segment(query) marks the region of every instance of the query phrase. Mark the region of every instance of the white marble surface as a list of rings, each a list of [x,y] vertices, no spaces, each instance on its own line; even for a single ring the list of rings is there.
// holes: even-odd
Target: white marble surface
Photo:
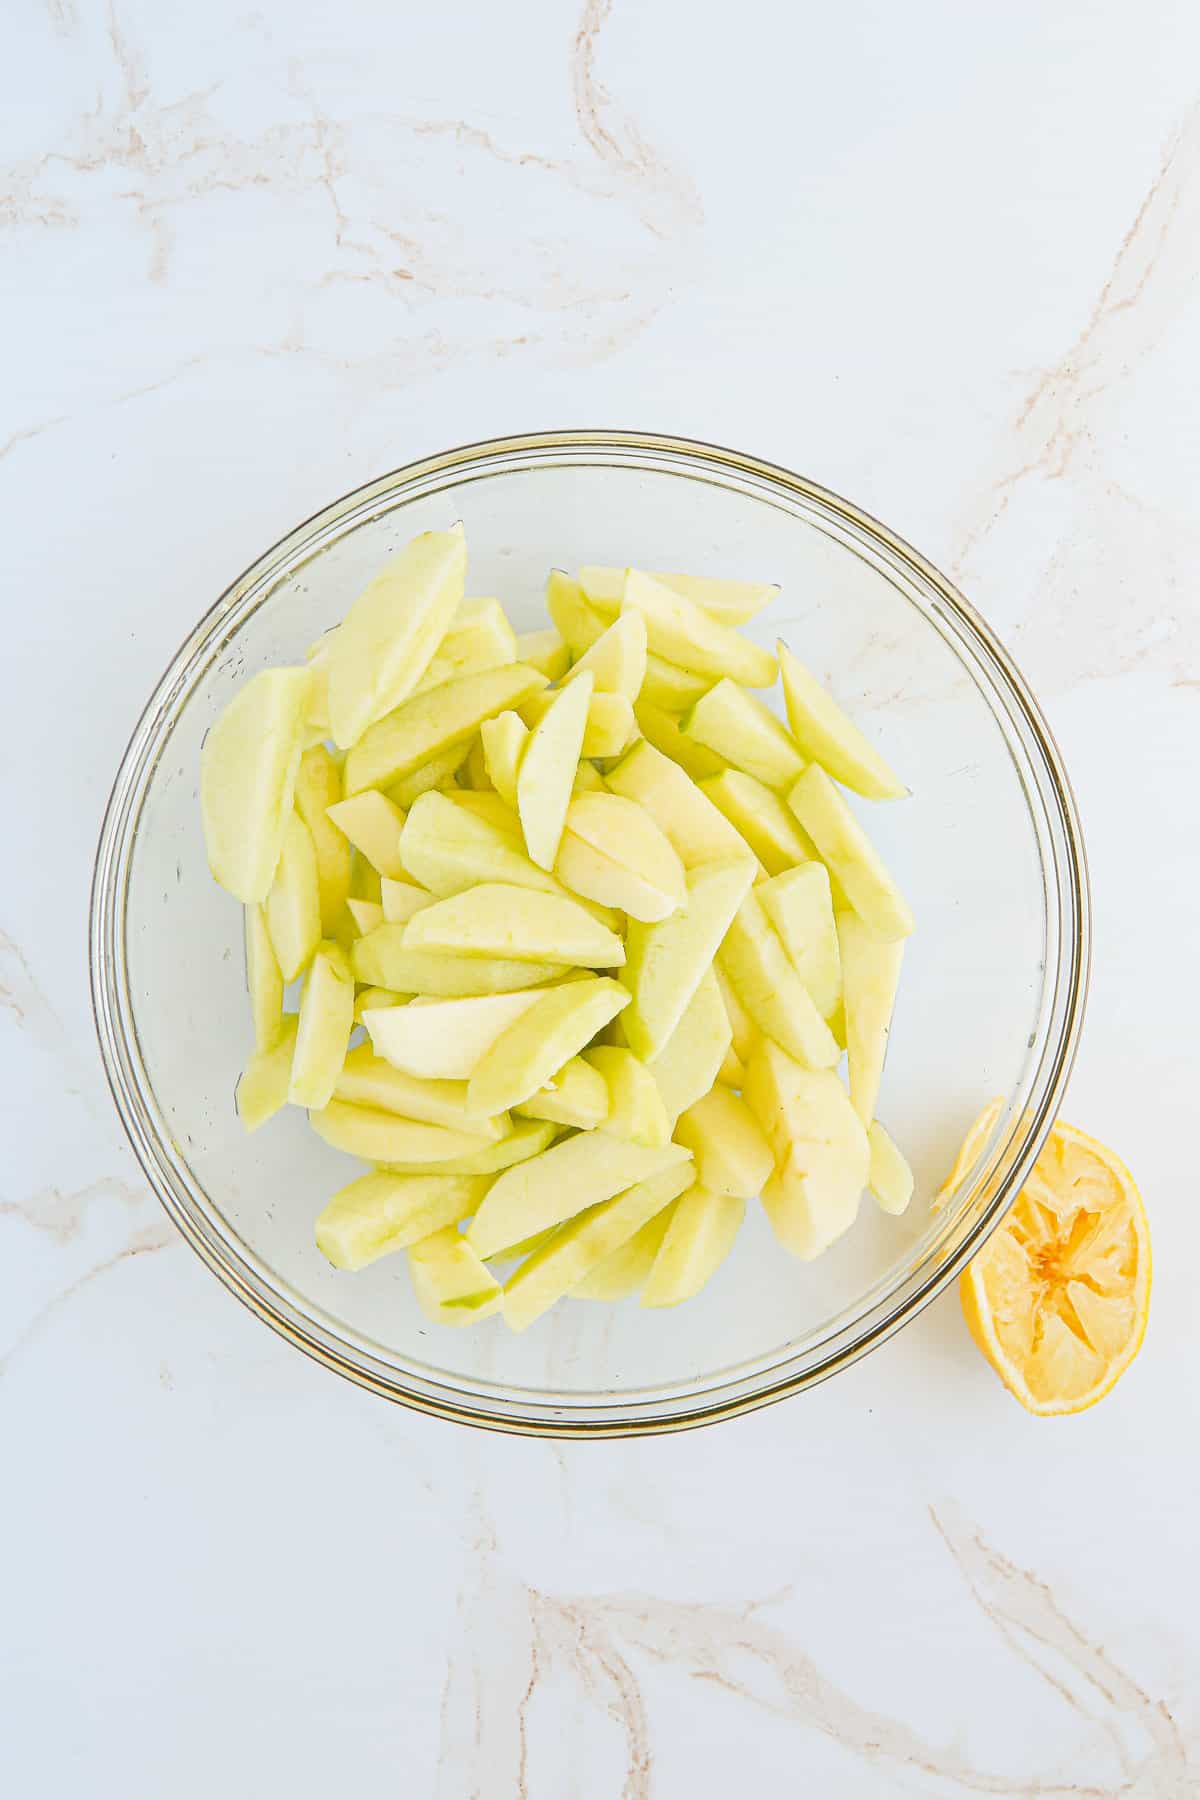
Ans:
[[[1196,771],[1199,746],[1200,14],[1178,0],[1093,0],[707,7],[676,0],[410,4],[15,0],[6,11],[0,153],[6,303],[0,417],[8,854],[0,910],[0,1440],[3,1444],[0,1759],[20,1800],[194,1800],[211,1795],[664,1800],[749,1793],[1185,1796],[1200,1786],[1200,1653],[1195,1560],[1198,1323]],[[1092,1008],[1067,1114],[1117,1144],[1141,1180],[1153,1216],[1159,1280],[1143,1358],[1096,1412],[1058,1424],[1027,1420],[972,1352],[950,1295],[883,1351],[805,1399],[673,1441],[565,1448],[468,1434],[388,1408],[304,1361],[238,1307],[174,1236],[127,1154],[102,1084],[88,1010],[84,926],[92,850],[109,781],[139,704],[184,631],[247,560],[326,499],[421,452],[507,430],[561,424],[639,425],[711,438],[778,458],[860,501],[953,571],[1020,657],[1061,737],[1090,836],[1097,932]]]

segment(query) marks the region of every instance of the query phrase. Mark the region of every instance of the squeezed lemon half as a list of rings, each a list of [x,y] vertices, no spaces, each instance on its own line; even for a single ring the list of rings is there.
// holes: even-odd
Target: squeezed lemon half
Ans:
[[[1146,1331],[1151,1283],[1151,1249],[1148,1222],[1141,1195],[1127,1168],[1110,1149],[1061,1120],[1057,1123],[1009,1213],[960,1278],[960,1296],[967,1324],[978,1346],[1010,1392],[1033,1414],[1051,1416],[1084,1411],[1108,1393],[1136,1356]],[[994,1124],[1001,1103],[993,1102],[972,1126],[938,1199],[944,1202],[970,1167]]]

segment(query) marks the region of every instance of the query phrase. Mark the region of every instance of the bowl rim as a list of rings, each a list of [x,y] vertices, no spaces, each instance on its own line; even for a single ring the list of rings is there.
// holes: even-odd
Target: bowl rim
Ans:
[[[555,1438],[603,1438],[668,1434],[752,1411],[814,1386],[882,1344],[925,1309],[973,1257],[1005,1216],[1054,1124],[1078,1048],[1086,1004],[1091,954],[1090,894],[1087,861],[1077,804],[1054,736],[1026,680],[982,616],[937,567],[890,528],[828,488],[779,464],[701,440],[644,431],[580,428],[521,433],[467,443],[415,460],[347,491],[286,533],[233,580],[178,646],[134,725],[106,803],[94,864],[88,927],[92,1010],[105,1074],[121,1123],[143,1173],[176,1226],[208,1267],[244,1305],[307,1356],[372,1392],[430,1416],[511,1434]],[[568,460],[572,453],[611,455],[618,464],[635,467],[634,457],[661,457],[686,476],[713,467],[803,500],[840,520],[916,574],[969,635],[1002,683],[1040,763],[1039,794],[1062,841],[1057,855],[1058,959],[1053,975],[1048,957],[1043,995],[1051,989],[1059,1016],[1056,1036],[1043,1053],[1037,1090],[981,1176],[976,1162],[971,1196],[993,1179],[996,1186],[960,1240],[908,1294],[892,1300],[881,1320],[842,1330],[849,1340],[805,1367],[712,1396],[683,1411],[622,1413],[619,1396],[606,1416],[565,1417],[572,1403],[497,1413],[458,1394],[422,1392],[366,1366],[313,1320],[288,1314],[277,1288],[257,1280],[246,1260],[220,1254],[166,1178],[157,1154],[162,1140],[147,1118],[130,1043],[137,1045],[134,1022],[123,1017],[125,895],[140,809],[158,741],[198,659],[243,597],[305,551],[311,556],[350,515],[437,476],[466,474],[509,457],[536,454]]]

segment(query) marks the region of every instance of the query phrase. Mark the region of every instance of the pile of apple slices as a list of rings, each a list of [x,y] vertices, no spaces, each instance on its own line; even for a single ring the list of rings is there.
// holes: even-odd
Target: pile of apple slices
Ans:
[[[332,1197],[316,1223],[316,1243],[334,1266],[352,1270],[404,1248],[418,1301],[431,1319],[461,1325],[498,1311],[519,1331],[565,1295],[670,1306],[696,1294],[728,1255],[750,1200],[759,1195],[781,1245],[813,1259],[851,1225],[866,1185],[889,1212],[908,1204],[913,1178],[874,1112],[910,911],[840,790],[884,800],[905,792],[877,751],[783,644],[776,657],[735,630],[775,595],[768,585],[594,567],[548,577],[549,629],[516,637],[498,600],[465,598],[466,544],[460,527],[414,538],[298,667],[264,671],[240,690],[204,742],[201,799],[211,872],[245,907],[247,971],[256,1047],[238,1085],[238,1113],[252,1131],[288,1102],[304,1108],[322,1140],[373,1167]],[[781,676],[788,726],[758,697]],[[303,977],[296,1010],[285,1010],[285,987]]]

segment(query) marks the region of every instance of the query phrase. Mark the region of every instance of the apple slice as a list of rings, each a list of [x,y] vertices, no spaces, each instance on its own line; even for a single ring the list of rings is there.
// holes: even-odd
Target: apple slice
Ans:
[[[872,1120],[867,1131],[870,1153],[868,1184],[881,1209],[891,1215],[900,1215],[908,1208],[914,1189],[913,1173],[901,1151],[878,1120]]]
[[[605,780],[593,762],[586,759],[581,759],[576,770],[571,794],[608,792]]]
[[[583,1300],[618,1301],[639,1290],[648,1276],[674,1213],[676,1203],[671,1203],[662,1209],[625,1243],[598,1262],[585,1277],[569,1290],[572,1298]]]
[[[672,845],[648,813],[635,802],[606,791],[577,794],[569,805],[556,867],[565,885],[586,898],[619,909],[635,919],[652,922],[668,917],[685,898],[684,866]]]
[[[567,964],[538,964],[522,961],[453,955],[438,951],[413,950],[404,941],[408,925],[385,924],[352,944],[350,952],[356,980],[400,993],[452,998],[503,994],[541,986],[566,974]]]
[[[270,1048],[254,1052],[237,1083],[236,1102],[239,1118],[247,1134],[255,1131],[287,1103],[292,1057],[298,1022],[296,1014],[284,1015],[281,1028]]]
[[[288,1098],[292,1104],[320,1110],[329,1102],[346,1057],[349,1038],[354,1025],[354,982],[347,953],[335,942],[325,941],[318,947],[306,978],[299,1008],[299,1024],[292,1058]]]
[[[359,936],[366,935],[385,922],[383,908],[381,902],[362,900],[352,896],[344,903]]]
[[[756,892],[790,959],[822,1016],[828,1021],[840,1002],[842,987],[840,952],[828,873],[821,863],[813,862],[799,866],[758,885]]]
[[[347,755],[343,773],[345,791],[349,796],[371,787],[385,787],[429,763],[434,758],[462,746],[464,756],[470,740],[484,720],[516,706],[546,685],[544,675],[519,663],[462,676],[405,701],[371,727]]]
[[[715,680],[727,675],[752,687],[772,687],[778,673],[774,655],[717,622],[691,599],[632,568],[626,578],[622,610],[640,612],[646,621],[648,650],[690,671],[711,676]]]
[[[739,833],[771,876],[816,857],[815,846],[778,795],[745,772],[728,768],[718,775],[699,782],[701,791]]]
[[[593,683],[591,673],[585,673],[556,694],[545,714],[534,727],[521,759],[517,780],[518,811],[529,855],[543,870],[552,871],[571,793],[574,772],[581,753]]]
[[[659,1308],[675,1306],[699,1293],[730,1253],[745,1215],[745,1199],[724,1193],[711,1192],[697,1181],[676,1203],[656,1258],[642,1288],[641,1306]]]
[[[673,847],[686,868],[734,856],[754,857],[745,839],[686,771],[647,741],[641,739],[609,772],[605,780],[612,793],[637,803],[650,816]]]
[[[547,1120],[585,1130],[594,1129],[607,1118],[609,1107],[608,1087],[601,1073],[578,1056],[574,1056],[555,1072],[552,1078],[537,1091],[513,1110],[534,1119]]]
[[[718,961],[713,970],[731,1029],[732,1049],[742,1063],[746,1062],[752,1052],[760,1030],[743,1004],[736,988]]]
[[[432,903],[436,896],[423,887],[406,880],[392,879],[381,879],[381,904],[384,923],[402,925],[416,913]]]
[[[387,796],[402,812],[406,812],[422,794],[451,785],[469,754],[470,744],[461,741],[386,786]]]
[[[365,1042],[349,1052],[337,1077],[333,1097],[352,1105],[367,1106],[411,1119],[467,1131],[495,1142],[506,1136],[511,1124],[503,1110],[492,1116],[480,1116],[468,1110],[468,1087],[465,1080],[419,1078],[408,1074],[373,1052]]]
[[[727,1052],[717,1076],[717,1081],[722,1085],[740,1091],[744,1085],[745,1071],[744,1066],[731,1045]]]
[[[659,656],[648,653],[645,672],[639,698],[672,714],[681,714],[695,704],[712,684],[713,677],[685,670]]]
[[[662,1052],[698,987],[753,880],[754,865],[744,857],[702,865],[686,874],[686,902],[663,922],[647,925],[631,920],[628,930],[626,984],[633,994],[633,1002],[621,1019],[628,1046],[649,1065]]]
[[[432,1322],[461,1325],[473,1323],[499,1309],[501,1301],[500,1286],[454,1226],[448,1226],[413,1244],[408,1251],[409,1272],[414,1292],[422,1311]]]
[[[703,976],[676,1027],[652,1065],[651,1073],[657,1086],[672,1130],[678,1117],[711,1089],[730,1050],[731,1028],[714,969],[710,968]]]
[[[811,1068],[832,1067],[839,1059],[840,1049],[789,959],[755,892],[746,895],[719,951],[721,964],[743,1005],[759,1029],[780,1044],[792,1058]]]
[[[345,750],[358,743],[370,725],[401,703],[421,679],[463,596],[467,555],[461,526],[449,532],[428,532],[414,538],[368,585],[340,624],[329,649],[328,699],[330,724],[335,742]]]
[[[547,611],[573,657],[581,657],[603,633],[609,621],[589,604],[579,584],[561,570],[551,570],[547,580],[545,594]]]
[[[389,1172],[400,1174],[425,1173],[443,1175],[492,1175],[539,1155],[552,1144],[559,1130],[554,1123],[517,1118],[512,1130],[506,1137],[468,1156],[453,1158],[434,1164],[391,1162],[384,1165]]]
[[[541,998],[537,989],[524,992],[487,995],[435,1001],[423,1007],[405,1006],[366,1011],[362,1019],[376,1053],[406,1074],[433,1079],[468,1080],[479,1062],[499,1036]]]
[[[720,773],[728,766],[704,746],[684,736],[679,728],[678,715],[643,695],[634,705],[635,720],[645,739],[662,754],[681,767],[697,782]]]
[[[726,677],[714,684],[680,720],[681,731],[723,757],[725,761],[776,791],[790,788],[806,766],[788,730],[763,703],[737,683]]]
[[[504,711],[494,718],[485,720],[480,727],[483,755],[490,780],[505,804],[515,810],[517,806],[517,784],[521,762],[531,734],[520,715],[514,711]]]
[[[369,788],[328,808],[328,815],[338,830],[371,864],[381,876],[394,880],[403,878],[406,872],[399,851],[400,835],[405,823],[405,813],[382,793]]]
[[[767,1037],[757,1045],[747,1068],[744,1096],[772,1145],[777,1170],[763,1189],[762,1202],[778,1239],[787,1250],[807,1261],[818,1255],[853,1223],[868,1173],[870,1156],[867,1135],[841,1083],[831,1070],[805,1070]]]
[[[256,1051],[265,1052],[277,1041],[282,1025],[284,983],[268,931],[264,908],[260,903],[244,907],[246,974]]]
[[[883,1070],[903,954],[903,940],[884,941],[875,936],[855,913],[843,912],[836,916],[844,986],[844,1011],[850,1100],[865,1126],[873,1117]]]
[[[514,663],[517,659],[516,636],[499,601],[491,596],[464,600],[438,646],[435,655],[413,691],[421,692],[462,675]]]
[[[322,934],[327,938],[332,936],[340,923],[343,907],[350,891],[351,849],[344,835],[327,815],[328,809],[342,800],[342,780],[340,767],[323,743],[305,751],[301,758],[295,791],[296,807],[312,836],[317,862]]]
[[[583,1053],[585,1061],[604,1078],[608,1091],[608,1112],[598,1128],[611,1136],[652,1147],[664,1146],[671,1140],[671,1126],[660,1091],[652,1073],[627,1047],[597,1045]]]
[[[515,1331],[524,1330],[676,1198],[690,1183],[690,1169],[674,1166],[650,1176],[568,1222],[515,1270],[504,1286],[503,1311],[506,1324]]]
[[[200,800],[209,867],[215,879],[244,904],[265,900],[282,852],[285,833],[294,811],[294,792],[304,739],[304,719],[313,679],[307,667],[265,670],[240,689],[205,736],[201,752]]]
[[[579,659],[564,678],[567,683],[589,670],[594,677],[594,693],[622,695],[631,703],[637,698],[646,673],[647,641],[645,621],[638,613],[626,613],[617,618]]]
[[[499,793],[487,791],[455,790],[451,789],[446,792],[444,797],[459,810],[483,819],[515,840],[520,849],[523,843],[521,827],[514,805],[507,804]]]
[[[820,764],[831,776],[869,799],[902,798],[908,791],[886,762],[813,675],[799,662],[781,640],[777,646],[785,703],[792,734],[805,757]]]
[[[317,1218],[315,1232],[316,1246],[335,1268],[357,1271],[385,1255],[403,1249],[472,1214],[489,1185],[485,1178],[422,1175],[402,1176],[376,1170],[353,1181],[335,1193]]]
[[[291,982],[307,967],[320,941],[320,897],[316,857],[312,837],[299,815],[294,809],[285,829],[283,847],[265,907],[267,927],[284,982]]]
[[[594,693],[590,701],[581,754],[585,758],[606,759],[621,755],[636,734],[637,726],[631,702],[622,694]]]
[[[674,1133],[675,1140],[693,1151],[698,1182],[713,1193],[745,1199],[756,1197],[773,1172],[773,1151],[748,1104],[730,1089],[717,1085],[679,1117]]]
[[[468,1108],[475,1114],[496,1114],[530,1099],[629,1002],[629,994],[615,980],[592,978],[545,991],[523,1015],[501,1033],[475,1067],[468,1084]]]
[[[622,966],[627,956],[621,940],[574,900],[499,882],[486,882],[418,912],[403,929],[406,949],[449,952],[461,955],[598,967]]]
[[[455,805],[447,796],[429,792],[412,806],[401,837],[400,854],[408,874],[439,898],[447,898],[485,882],[500,882],[560,895],[564,890],[554,876],[537,867],[525,854],[519,838],[473,812]]]
[[[685,1164],[691,1181],[691,1152],[674,1144],[653,1148],[613,1138],[601,1132],[584,1132],[569,1138],[536,1156],[503,1172],[479,1206],[467,1234],[478,1255],[485,1258],[565,1220],[645,1179]]]
[[[393,1164],[402,1162],[428,1165],[471,1154],[490,1147],[490,1140],[472,1132],[399,1117],[392,1113],[333,1100],[325,1108],[309,1112],[309,1121],[319,1137],[332,1146],[368,1162]]]
[[[558,630],[551,628],[517,634],[517,659],[539,670],[552,682],[560,680],[570,667],[571,653]]]
[[[777,585],[666,572],[652,571],[654,579],[696,603],[717,622],[727,626],[734,626],[750,620],[779,594]],[[578,570],[578,580],[589,602],[598,610],[606,614],[619,610],[624,592],[627,569],[586,564]]]
[[[380,987],[367,986],[359,988],[356,994],[354,1018],[356,1025],[362,1025],[364,1012],[372,1008],[380,1010],[408,1003],[411,995],[399,993]]]
[[[841,885],[853,909],[879,937],[895,940],[909,936],[916,927],[911,910],[849,806],[822,767],[812,763],[789,792],[788,804],[805,831],[809,833],[821,857]]]

